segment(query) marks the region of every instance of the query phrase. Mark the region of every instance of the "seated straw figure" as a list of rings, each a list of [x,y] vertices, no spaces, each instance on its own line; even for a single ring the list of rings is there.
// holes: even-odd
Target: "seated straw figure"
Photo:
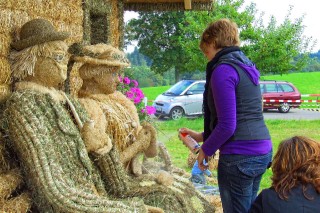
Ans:
[[[120,200],[118,201],[109,199],[103,182],[99,173],[91,162],[85,144],[95,144],[95,140],[100,142],[91,150],[97,155],[106,155],[112,147],[108,136],[98,131],[89,120],[85,111],[77,101],[56,88],[65,81],[67,70],[67,45],[63,40],[68,37],[68,33],[56,31],[49,21],[42,19],[34,19],[23,25],[20,34],[20,39],[12,44],[13,50],[10,54],[12,76],[15,81],[15,90],[12,95],[7,101],[3,121],[4,125],[12,146],[18,157],[26,184],[32,195],[32,202],[38,212],[147,212],[147,208],[141,199]],[[82,137],[91,140],[84,142]]]
[[[272,166],[272,185],[270,188],[262,190],[251,206],[250,213],[281,213],[285,212],[304,213],[314,213],[320,211],[320,142],[304,136],[296,136],[284,140],[280,143],[277,151],[273,159]]]
[[[98,126],[105,130],[107,134],[111,137],[115,146],[120,154],[120,159],[129,173],[137,176],[142,174],[141,167],[139,160],[139,156],[142,152],[146,157],[155,157],[157,153],[156,131],[152,125],[146,122],[140,124],[139,118],[136,107],[133,102],[120,92],[115,90],[119,82],[118,71],[122,68],[130,65],[123,52],[109,45],[103,44],[96,45],[86,46],[82,49],[83,53],[88,55],[74,57],[75,61],[84,63],[79,70],[80,77],[83,79],[83,84],[79,92],[80,101],[89,113],[92,119],[100,123]],[[93,55],[97,57],[89,57]],[[71,46],[70,51],[73,51]]]
[[[129,165],[124,159],[133,159],[142,152],[149,157],[156,155],[156,144],[154,128],[150,125],[140,125],[134,104],[121,93],[116,91],[116,87],[118,82],[118,75],[117,73],[120,68],[128,65],[123,52],[109,45],[101,44],[79,47],[69,48],[75,61],[83,63],[79,69],[80,76],[83,80],[83,85],[79,92],[80,101],[86,110],[98,129],[106,131],[109,135],[114,145],[107,155],[97,156],[94,152],[91,156],[93,161],[98,167],[107,187],[108,193],[114,196],[123,198],[135,196],[142,198],[145,203],[162,209],[166,212],[214,212],[214,207],[198,193],[194,189],[187,179],[183,179],[164,172],[157,174],[147,175],[143,175],[136,177],[128,175],[123,166]]]

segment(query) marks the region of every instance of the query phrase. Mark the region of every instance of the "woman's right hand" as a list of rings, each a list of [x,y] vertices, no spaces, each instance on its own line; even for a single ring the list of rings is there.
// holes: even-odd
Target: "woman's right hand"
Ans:
[[[178,129],[178,132],[180,133],[184,133],[188,134],[194,139],[198,142],[203,142],[203,136],[201,132],[197,132],[188,128],[183,128],[185,127]],[[180,139],[180,135],[179,133],[178,136]]]

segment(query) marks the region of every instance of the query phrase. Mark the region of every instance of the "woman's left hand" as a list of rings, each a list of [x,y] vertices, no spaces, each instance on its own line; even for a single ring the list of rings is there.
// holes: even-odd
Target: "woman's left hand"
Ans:
[[[204,165],[204,159],[205,159],[207,163],[208,161],[208,155],[207,157],[201,148],[200,148],[197,159],[198,163],[198,165],[199,169],[203,171],[207,169],[208,169],[208,165]]]

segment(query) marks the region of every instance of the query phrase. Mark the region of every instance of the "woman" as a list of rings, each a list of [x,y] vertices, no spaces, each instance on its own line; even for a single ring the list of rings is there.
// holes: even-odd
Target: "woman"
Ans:
[[[264,121],[262,111],[260,86],[259,85],[259,72],[254,65],[244,54],[239,47],[240,41],[237,26],[235,23],[227,19],[221,19],[210,24],[201,36],[200,48],[208,60],[206,72],[206,81],[203,106],[204,106],[204,132],[202,133],[185,128],[179,130],[188,134],[199,142],[204,142],[199,152],[198,156],[199,168],[204,170],[203,159],[213,155],[219,148],[220,152],[218,167],[218,183],[224,212],[231,213],[248,211],[257,194],[262,175],[267,168],[271,160],[272,154],[272,145],[269,133]]]
[[[296,136],[281,142],[273,161],[272,172],[273,170],[272,183],[272,187],[261,192],[253,204],[251,208],[250,212],[255,212],[274,213],[281,212],[312,213],[320,211],[320,143],[317,142],[309,138],[301,136]]]

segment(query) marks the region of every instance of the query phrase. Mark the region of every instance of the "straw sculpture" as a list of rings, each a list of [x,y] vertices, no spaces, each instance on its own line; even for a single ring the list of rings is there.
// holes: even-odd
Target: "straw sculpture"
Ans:
[[[86,46],[74,56],[74,60],[85,64],[80,67],[79,73],[84,82],[82,87],[79,93],[79,97],[82,97],[81,102],[89,113],[92,119],[99,123],[98,126],[106,126],[101,128],[111,137],[114,145],[121,154],[121,162],[127,167],[129,172],[137,175],[141,174],[141,166],[137,165],[138,159],[138,153],[143,153],[148,157],[153,157],[157,154],[156,147],[156,131],[152,125],[145,123],[141,125],[139,121],[137,110],[132,101],[131,101],[121,93],[115,91],[118,81],[117,71],[122,67],[129,65],[124,53],[115,48],[110,45],[101,44]],[[101,110],[96,110],[97,107]]]
[[[27,32],[39,32],[39,27],[43,29],[44,34],[25,34],[20,41],[12,44],[17,50],[12,52],[11,58],[13,75],[18,81],[15,85],[15,91],[7,101],[4,113],[3,122],[12,145],[21,165],[26,184],[31,193],[33,202],[37,211],[46,212],[146,212],[147,208],[142,200],[137,198],[112,200],[107,194],[105,186],[99,172],[92,163],[79,130],[85,128],[92,128],[92,125],[82,125],[90,121],[84,109],[75,99],[56,89],[66,79],[67,60],[63,60],[67,53],[65,45],[61,45],[61,39],[65,38],[65,34],[51,29],[50,23],[43,20],[33,20],[23,25],[31,27]],[[28,53],[35,53],[37,60],[31,65],[28,60],[23,63],[19,61],[29,57],[22,56]],[[46,41],[41,38],[47,33],[51,34]],[[45,84],[51,85],[49,89]],[[48,41],[50,45],[46,48]],[[32,71],[29,66],[34,67]]]
[[[106,154],[100,155],[95,152],[91,152],[90,156],[99,169],[108,193],[114,196],[123,198],[136,197],[142,198],[145,204],[160,208],[167,212],[198,212],[213,211],[214,207],[210,206],[207,200],[196,191],[188,180],[173,175],[166,172],[160,172],[156,174],[142,175],[135,178],[127,173],[124,167],[131,164],[126,164],[127,161],[131,161],[137,158],[141,152],[153,158],[157,153],[156,133],[153,126],[149,124],[140,124],[137,114],[137,111],[132,102],[120,93],[115,91],[118,79],[118,75],[114,75],[121,67],[126,66],[126,59],[121,51],[109,45],[103,44],[84,46],[82,51],[74,53],[76,62],[82,62],[79,72],[83,80],[83,86],[79,92],[80,102],[89,114],[90,119],[94,120],[95,128],[101,129],[108,133],[113,143],[113,148]],[[134,164],[131,171],[136,175],[137,168],[142,169]],[[191,199],[197,200],[196,205]],[[68,50],[72,52],[72,47]],[[199,204],[201,208],[196,208]],[[79,50],[82,48],[75,48]]]

